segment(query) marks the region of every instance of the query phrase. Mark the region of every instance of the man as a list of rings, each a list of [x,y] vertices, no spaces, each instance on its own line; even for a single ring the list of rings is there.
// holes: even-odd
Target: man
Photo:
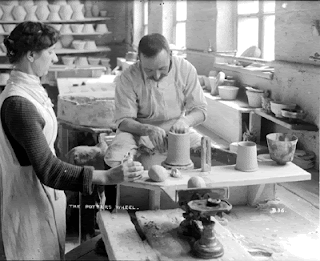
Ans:
[[[196,69],[191,63],[182,58],[178,57],[172,56],[167,40],[160,34],[155,33],[144,36],[140,41],[138,48],[138,53],[139,61],[120,74],[115,81],[116,85],[115,98],[115,121],[118,128],[117,134],[107,151],[105,157],[105,163],[110,167],[118,165],[130,151],[132,155],[136,154],[139,147],[143,146],[151,150],[157,150],[161,153],[165,153],[167,149],[167,145],[166,132],[171,131],[177,133],[184,133],[190,130],[190,138],[191,148],[199,146],[201,141],[201,136],[191,128],[205,121],[207,113],[207,104],[202,89],[198,80]]]

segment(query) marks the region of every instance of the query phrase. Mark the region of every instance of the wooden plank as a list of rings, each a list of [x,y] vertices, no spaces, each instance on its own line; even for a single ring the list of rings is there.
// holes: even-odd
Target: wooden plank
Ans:
[[[286,128],[293,130],[297,130],[314,131],[318,131],[318,127],[316,125],[305,122],[301,120],[297,120],[296,123],[291,123],[288,119],[282,118],[277,118],[271,115],[266,113],[261,109],[257,109],[256,108],[255,113],[269,120]]]
[[[166,259],[173,260],[204,260],[202,259],[191,256],[190,251],[191,250],[190,243],[185,239],[178,236],[177,229],[183,219],[182,215],[183,211],[180,209],[171,209],[169,210],[147,211],[140,211],[136,212],[137,222],[144,233],[151,247],[159,253],[160,253],[160,260]],[[215,220],[216,224],[215,225],[216,236],[222,244],[224,248],[224,254],[221,258],[213,259],[206,259],[209,260],[225,261],[238,260],[254,260],[251,256],[238,242],[236,238],[234,238],[230,232]]]
[[[94,252],[95,246],[97,242],[97,241],[101,239],[101,234],[83,243],[77,247],[66,253],[65,258],[67,260],[81,260],[82,257],[88,257],[88,255],[89,253],[92,258],[92,253],[90,252]],[[93,259],[89,259],[92,260],[106,260],[106,257],[100,256],[97,255],[97,258]]]
[[[158,260],[156,254],[149,245],[142,241],[133,224],[131,221],[129,214],[125,211],[121,211],[112,214],[108,211],[99,211],[97,214],[97,219],[98,223],[109,259],[110,260],[144,260]]]
[[[96,134],[104,133],[109,134],[113,132],[113,128],[115,128],[115,126],[110,126],[110,128],[98,128],[86,126],[77,125],[64,121],[60,119],[58,119],[59,124],[61,124],[62,125],[64,129],[68,129],[80,131],[93,133]]]
[[[298,181],[311,179],[311,174],[289,161],[286,165],[281,166],[272,161],[262,161],[258,163],[259,169],[254,172],[243,172],[235,169],[235,165],[213,166],[210,173],[206,172],[201,172],[201,169],[182,170],[182,177],[178,178],[168,177],[164,182],[154,182],[149,179],[148,172],[144,171],[141,179],[134,182],[125,182],[120,185],[143,188],[154,190],[158,190],[165,187],[186,188],[189,178],[193,176],[200,176],[205,180],[207,187],[215,187],[242,186],[275,183]]]
[[[81,23],[92,22],[105,21],[113,19],[110,17],[96,17],[94,18],[86,18],[79,20],[61,20],[55,21],[43,20],[39,20],[39,22],[51,24],[58,24],[69,23],[67,24],[76,23]],[[0,24],[17,24],[21,22],[21,21],[14,20],[8,21],[0,20]]]

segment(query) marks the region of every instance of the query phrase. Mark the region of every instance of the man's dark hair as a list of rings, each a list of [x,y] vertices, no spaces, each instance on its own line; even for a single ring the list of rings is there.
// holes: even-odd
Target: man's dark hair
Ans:
[[[170,48],[168,43],[166,39],[163,35],[156,33],[152,33],[154,34],[149,34],[142,37],[139,43],[138,50],[138,54],[139,58],[141,53],[142,54],[147,57],[151,58],[155,56],[163,50],[163,49],[170,53]]]
[[[60,36],[58,31],[52,27],[48,25],[38,22],[27,21],[18,24],[13,30],[8,37],[5,38],[3,42],[6,47],[7,51],[7,55],[10,63],[15,63],[19,62],[22,58],[28,51],[32,51],[39,52],[50,47],[55,44],[58,40]]]

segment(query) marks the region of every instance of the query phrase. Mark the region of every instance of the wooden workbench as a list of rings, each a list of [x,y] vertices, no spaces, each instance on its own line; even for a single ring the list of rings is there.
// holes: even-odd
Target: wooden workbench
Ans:
[[[249,186],[248,201],[249,205],[254,205],[259,198],[266,184],[271,184],[307,180],[311,180],[311,174],[291,162],[289,162],[283,166],[278,165],[273,161],[263,161],[258,162],[259,170],[252,172],[244,172],[236,170],[234,165],[215,166],[211,167],[211,172],[201,172],[201,169],[186,170],[182,171],[182,178],[176,179],[178,178],[169,177],[163,182],[154,182],[149,179],[147,171],[144,171],[142,179],[132,182],[125,182],[120,185],[124,186],[147,189],[150,191],[149,198],[149,209],[159,209],[161,192],[163,191],[170,196],[172,200],[175,200],[175,190],[187,188],[187,184],[190,177],[195,176],[201,176],[205,180],[207,187],[226,187]]]
[[[178,237],[177,229],[183,219],[182,215],[183,211],[180,209],[172,209],[170,210],[144,211],[136,211],[136,222],[131,220],[127,212],[113,213],[106,211],[99,212],[97,217],[99,226],[109,259],[110,260],[168,260],[176,260],[203,261],[203,259],[193,257],[190,253],[191,247],[187,240]],[[220,258],[207,260],[224,261],[239,260],[254,261],[252,257],[238,242],[228,229],[216,222],[215,228],[216,236],[222,244],[224,248],[224,255]],[[139,229],[142,234],[142,239],[138,233]]]

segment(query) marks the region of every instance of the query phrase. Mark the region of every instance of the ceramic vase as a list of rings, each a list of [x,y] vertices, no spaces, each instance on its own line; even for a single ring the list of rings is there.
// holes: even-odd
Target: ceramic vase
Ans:
[[[73,12],[73,10],[71,6],[67,4],[60,6],[59,14],[62,20],[66,20],[66,21],[71,19]]]
[[[85,44],[84,49],[89,50],[96,50],[97,48],[96,44],[94,40],[85,40]]]
[[[256,143],[249,141],[238,142],[237,153],[236,165],[235,167],[237,170],[246,172],[257,171],[258,169],[257,152],[257,148]]]
[[[189,132],[181,134],[169,132],[168,135],[168,148],[167,157],[165,161],[165,164],[172,166],[181,166],[181,167],[190,165],[192,162],[190,158],[190,136]]]
[[[37,4],[36,15],[38,19],[38,20],[43,21],[47,20],[48,17],[50,13],[50,10],[49,10],[47,5],[45,4]]]
[[[84,27],[84,24],[71,24],[70,26],[73,33],[81,33]]]
[[[2,7],[0,5],[0,19],[2,19],[3,13]]]
[[[27,13],[25,19],[27,21],[37,21],[38,19],[36,15],[37,5],[26,5],[24,6]]]
[[[59,13],[60,7],[59,5],[50,4],[48,5],[50,12],[50,13],[47,19],[50,21],[57,21],[61,20]]]
[[[77,5],[73,4],[72,6],[71,4],[73,11],[73,13],[71,19],[74,20],[82,20],[84,19],[83,8],[84,5],[83,4],[79,4]]]
[[[88,33],[86,34],[93,33],[95,32],[93,25],[94,24],[84,24],[84,26],[82,30],[83,33]]]
[[[72,37],[74,36],[68,35],[64,35],[66,36],[61,36],[60,40],[62,44],[62,45],[64,48],[68,48],[71,44],[74,38]]]
[[[72,31],[69,24],[63,24],[60,30],[60,33],[63,34],[68,34],[72,33]]]
[[[65,0],[53,0],[52,4],[63,6],[63,5],[67,5],[67,1]]]
[[[86,66],[90,65],[88,63],[87,57],[83,56],[78,56],[80,57],[77,57],[74,63],[76,66]]]
[[[94,17],[98,17],[100,13],[100,9],[98,4],[96,3],[95,2],[92,6],[91,13],[92,11],[92,16]]]
[[[24,6],[18,5],[16,7],[15,5],[12,11],[12,14],[13,18],[17,21],[23,21],[25,18],[27,14],[27,12],[25,10]]]
[[[14,19],[13,15],[12,17],[12,13],[14,6],[12,5],[1,5],[2,11],[3,11],[3,15],[1,20],[4,21],[13,21]]]
[[[35,4],[38,6],[45,5],[46,7],[49,3],[48,2],[48,0],[35,0]]]
[[[25,1],[21,1],[20,4],[21,5],[25,7],[28,6],[33,6],[35,4],[33,0],[23,0]]]
[[[91,9],[92,11],[92,6],[90,5],[85,5],[84,8],[84,16],[88,18],[93,17],[92,13]]]
[[[105,24],[97,24],[95,32],[96,31],[98,33],[103,33],[101,34],[106,33],[108,32],[108,30],[107,25]]]

